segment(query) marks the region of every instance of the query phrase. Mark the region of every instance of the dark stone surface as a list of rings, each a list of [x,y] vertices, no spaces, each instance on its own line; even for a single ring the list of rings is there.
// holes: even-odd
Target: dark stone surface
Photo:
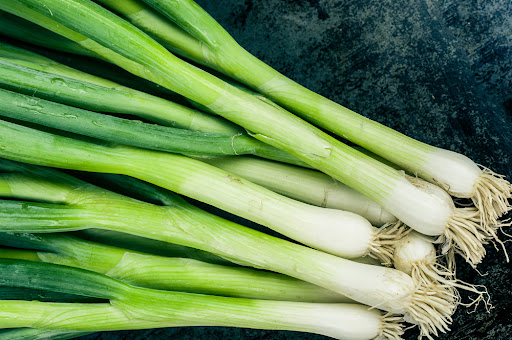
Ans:
[[[248,50],[285,74],[311,89],[410,136],[434,145],[464,153],[479,163],[511,177],[511,148],[509,144],[512,124],[512,2],[508,0],[462,0],[454,1],[418,0],[370,1],[338,0],[199,0],[199,4],[203,6]],[[512,293],[510,289],[511,270],[502,252],[498,252],[489,244],[487,258],[478,268],[487,276],[482,276],[459,260],[458,274],[461,279],[488,287],[495,308],[488,313],[481,307],[471,314],[461,307],[456,314],[451,332],[439,339],[512,339]],[[88,336],[83,339],[268,339],[327,339],[318,335],[221,328],[179,328],[177,329],[108,333]],[[406,338],[415,339],[418,333],[409,330]]]

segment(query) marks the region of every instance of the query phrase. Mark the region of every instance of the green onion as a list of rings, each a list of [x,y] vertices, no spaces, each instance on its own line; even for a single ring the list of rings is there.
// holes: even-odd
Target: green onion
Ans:
[[[57,75],[60,75],[103,87],[127,91],[132,90],[129,88],[121,85],[115,82],[96,76],[90,74],[65,65],[43,55],[6,43],[0,42],[0,58],[21,65],[37,70]],[[93,60],[97,62],[97,58]]]
[[[67,330],[90,331],[149,328],[171,326],[223,326],[291,330],[321,334],[338,338],[370,339],[382,336],[398,339],[401,332],[398,317],[387,316],[363,306],[348,304],[321,304],[245,299],[155,290],[131,286],[103,275],[74,268],[50,264],[18,260],[0,259],[0,285],[13,285],[21,287],[45,289],[60,292],[96,297],[108,296],[111,304],[54,304],[39,302],[13,301],[0,301],[0,327],[32,327]]]
[[[380,230],[372,226],[367,220],[356,214],[339,210],[322,208],[309,205],[282,196],[234,175],[202,162],[183,156],[117,145],[109,146],[64,137],[0,120],[0,155],[9,159],[42,165],[78,170],[129,175],[166,188],[173,191],[212,205],[266,226],[284,235],[315,248],[347,258],[356,258],[371,254],[387,264],[392,253],[393,239],[400,239],[403,229],[399,223],[394,227]]]
[[[26,195],[44,200],[74,202],[68,205],[43,203],[21,202],[12,200],[0,201],[0,225],[3,231],[26,232],[40,232],[65,231],[89,228],[98,228],[120,231],[155,239],[184,245],[210,252],[234,262],[280,273],[303,280],[334,291],[362,303],[392,312],[407,314],[410,320],[416,320],[426,334],[446,330],[455,307],[452,302],[440,298],[444,292],[436,292],[415,283],[409,275],[393,269],[357,263],[346,260],[264,234],[222,219],[194,207],[174,195],[172,206],[156,206],[131,199],[87,184],[55,183],[47,182],[40,186],[36,181],[29,182],[27,177],[20,182],[25,186],[17,188],[16,181],[9,182],[9,177],[3,176],[4,197],[16,197]],[[172,197],[171,193],[167,193],[168,198]]]
[[[75,267],[98,272],[139,287],[215,295],[273,300],[313,302],[353,302],[352,300],[330,291],[308,283],[282,275],[240,267],[229,267],[201,262],[196,260],[179,258],[170,258],[140,253],[88,241],[68,235],[40,234],[15,234],[3,232],[0,236],[0,243],[12,247],[45,250],[43,251],[25,251],[0,249],[0,258],[14,258],[23,259],[27,252],[38,261]]]
[[[481,168],[467,157],[458,153],[434,147],[415,140],[358,114],[305,88],[266,65],[237,44],[233,38],[210,16],[191,0],[179,1],[143,0],[174,23],[168,24],[137,1],[131,0],[120,2],[109,0],[98,0],[120,11],[136,25],[159,38],[167,46],[172,46],[171,50],[224,73],[259,91],[278,103],[304,118],[387,159],[403,168],[440,186],[454,196],[472,199],[481,212],[481,217],[484,224],[496,223],[498,218],[511,209],[508,199],[512,197],[512,185],[502,177],[485,168]]]
[[[35,0],[19,0],[0,4],[0,8],[25,18],[64,36],[99,54],[103,57],[135,74],[159,84],[200,104],[250,131],[254,137],[290,153],[299,159],[359,191],[382,206],[406,224],[427,235],[441,236],[454,241],[464,254],[467,260],[475,264],[479,263],[484,255],[482,242],[493,230],[486,225],[483,230],[463,212],[429,194],[415,187],[397,171],[347,146],[296,117],[260,98],[244,92],[176,57],[140,30],[100,6],[85,0],[48,0],[43,3]],[[181,15],[186,15],[199,8],[190,2],[179,2],[185,8]],[[198,18],[208,26],[211,20],[204,16]],[[157,180],[158,185],[165,185]]]
[[[353,212],[364,217],[375,226],[382,226],[388,223],[394,223],[398,220],[382,207],[358,192],[326,175],[317,171],[251,157],[218,157],[216,158],[204,158],[203,161],[222,169],[236,174],[252,182],[272,190],[283,195],[311,204],[328,208],[337,209]]]

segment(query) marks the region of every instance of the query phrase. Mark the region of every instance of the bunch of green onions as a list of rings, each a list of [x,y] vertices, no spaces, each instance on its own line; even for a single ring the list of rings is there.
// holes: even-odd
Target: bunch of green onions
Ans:
[[[503,177],[477,165],[464,155],[421,143],[359,115],[300,86],[249,54],[211,17],[191,0],[94,0],[15,0],[0,3],[0,34],[59,51],[78,54],[114,64],[112,79],[80,71],[30,50],[0,41],[0,158],[0,245],[0,286],[6,289],[0,301],[0,328],[14,328],[0,334],[0,340],[28,337],[71,338],[95,331],[185,326],[228,326],[302,331],[349,339],[400,338],[405,320],[419,326],[422,337],[448,331],[456,307],[462,303],[457,289],[468,290],[488,304],[487,290],[456,280],[452,256],[459,253],[471,266],[478,266],[485,254],[485,243],[499,241],[497,231],[508,224],[500,219],[510,210],[511,184]],[[176,193],[210,205],[274,230],[280,237],[253,230],[197,208]],[[134,76],[152,83],[155,95],[132,88]],[[317,125],[360,146],[354,149],[322,131]],[[77,174],[73,176],[46,167],[118,175]],[[472,199],[473,206],[457,207],[451,197]],[[187,59],[224,74],[218,77],[188,63]],[[22,301],[46,294],[50,300]],[[160,248],[173,249],[172,254],[155,252]],[[444,244],[438,252],[433,244]]]

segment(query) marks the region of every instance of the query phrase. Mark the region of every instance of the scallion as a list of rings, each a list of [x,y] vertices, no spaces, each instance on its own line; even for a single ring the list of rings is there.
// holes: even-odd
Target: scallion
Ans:
[[[0,258],[27,259],[75,267],[101,273],[136,286],[156,289],[235,297],[252,298],[266,300],[299,301],[303,302],[346,303],[354,301],[331,291],[305,282],[282,275],[240,267],[230,267],[206,263],[192,259],[164,257],[140,253],[85,240],[69,235],[13,233],[1,232],[0,237],[0,244],[18,248],[35,249],[39,251],[0,249]]]
[[[97,4],[84,0],[48,0],[43,3],[35,0],[17,0],[0,4],[0,8],[39,24],[101,54],[105,58],[133,73],[157,83],[194,101],[245,128],[256,138],[290,153],[305,162],[357,190],[381,205],[409,226],[427,235],[441,235],[454,242],[463,252],[471,248],[467,245],[480,244],[487,234],[485,229],[483,233],[468,216],[451,205],[415,188],[410,182],[393,169],[349,147],[287,112],[257,97],[240,90],[176,57],[140,30]],[[478,252],[465,254],[466,258],[475,264],[480,262],[483,255],[481,245]],[[194,11],[199,8],[191,2],[179,2],[186,10],[179,15],[187,15],[188,8]],[[210,18],[203,16],[198,18],[209,25]],[[160,186],[165,183],[156,181]]]

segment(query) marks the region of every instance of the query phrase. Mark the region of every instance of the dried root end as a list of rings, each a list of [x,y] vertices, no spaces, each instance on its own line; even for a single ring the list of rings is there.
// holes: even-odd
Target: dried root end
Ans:
[[[422,263],[414,264],[411,275],[414,281],[424,286],[428,287],[436,285],[445,289],[438,291],[443,293],[443,298],[454,303],[456,307],[460,305],[468,308],[472,306],[475,310],[482,301],[487,311],[493,308],[490,302],[490,296],[485,286],[469,284],[456,278],[455,271],[454,251],[452,249],[446,256],[446,265],[437,261],[434,263]],[[476,298],[471,298],[469,302],[462,302],[461,297],[459,293],[459,289],[475,294]]]
[[[409,308],[405,317],[415,324],[419,326],[420,332],[420,337],[426,337],[433,340],[432,335],[438,336],[440,332],[445,333],[451,329],[449,327],[452,322],[452,316],[456,309],[456,305],[453,299],[446,299],[451,295],[450,290],[445,287],[437,285],[424,286],[418,282],[418,287],[411,297]]]
[[[475,205],[481,213],[481,221],[483,225],[490,225],[498,223],[498,219],[511,210],[511,206],[508,199],[512,198],[512,184],[502,175],[497,174],[486,168],[482,168],[482,173],[474,185],[473,195],[472,199]]]
[[[481,262],[486,253],[484,246],[490,238],[497,238],[494,227],[481,224],[481,215],[480,211],[474,208],[456,208],[445,230],[445,242],[442,253],[445,254],[453,247],[457,253],[461,255],[474,267]]]
[[[393,262],[394,249],[397,242],[410,232],[410,229],[406,225],[399,221],[395,223],[389,223],[380,228],[374,237],[370,244],[370,251],[369,256],[379,261],[383,266],[391,266]]]
[[[401,336],[404,332],[402,322],[404,321],[403,316],[391,313],[383,314],[381,325],[381,332],[375,340],[398,340],[402,339]]]

